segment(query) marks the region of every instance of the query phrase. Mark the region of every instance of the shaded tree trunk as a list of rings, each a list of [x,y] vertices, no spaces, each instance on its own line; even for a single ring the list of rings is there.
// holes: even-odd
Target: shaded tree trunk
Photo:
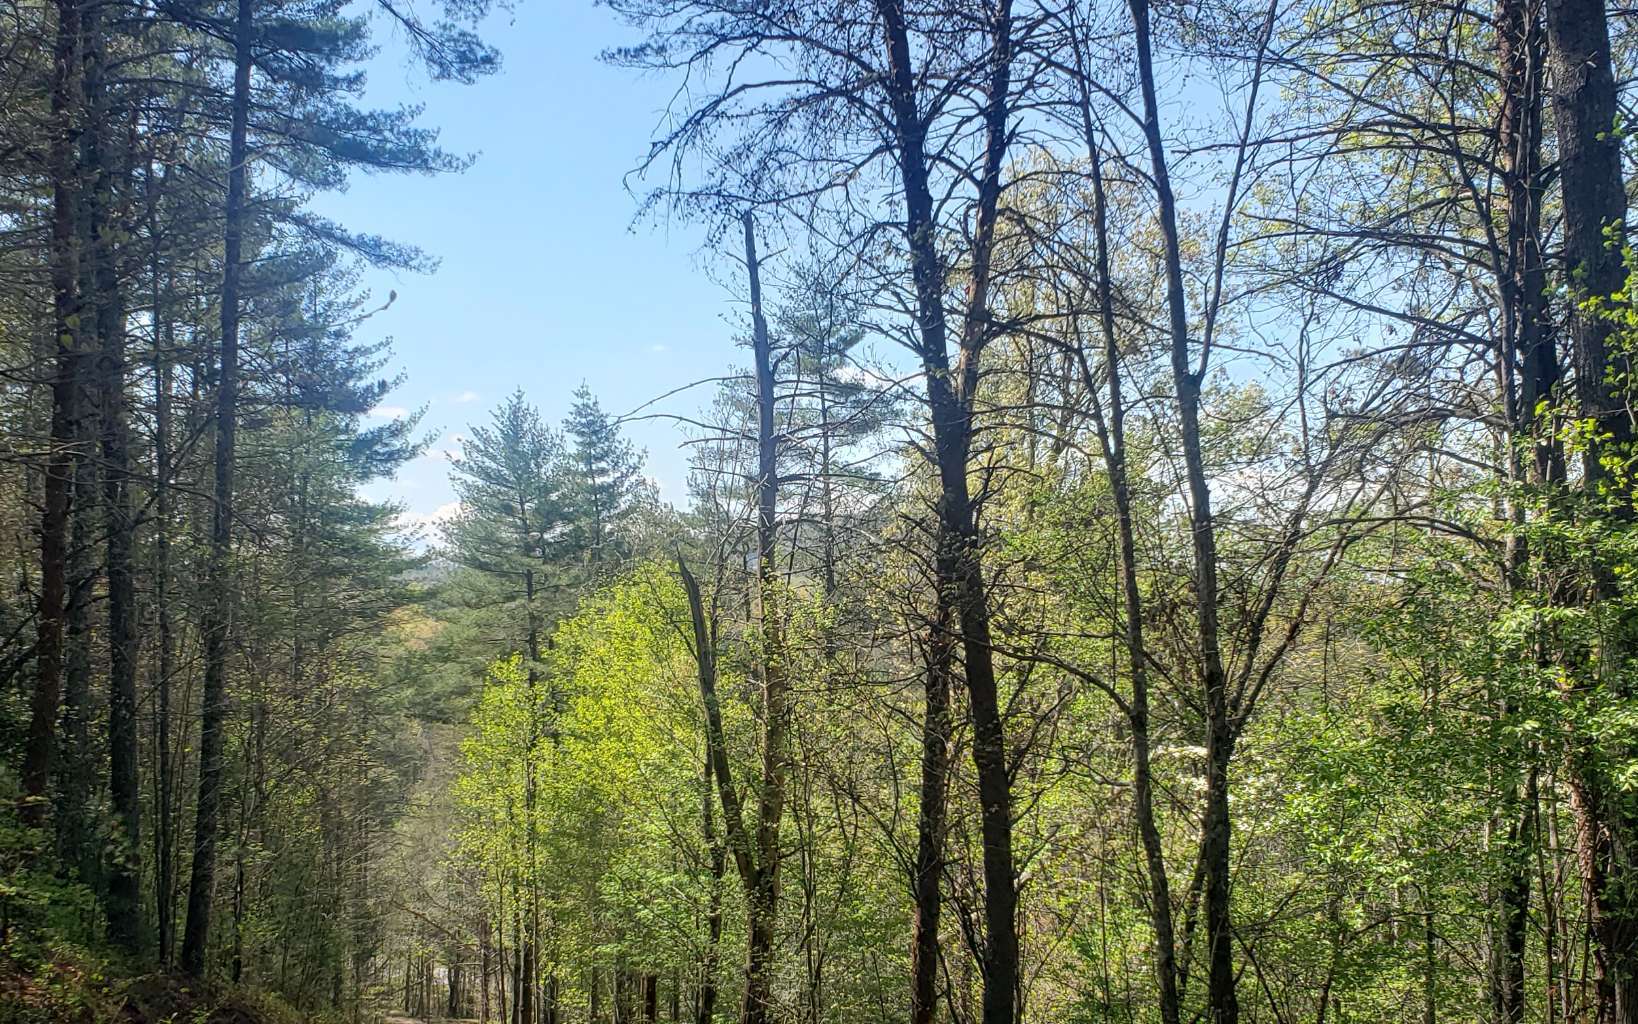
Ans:
[[[950,365],[944,299],[945,269],[937,249],[938,232],[930,183],[926,120],[919,109],[906,14],[901,0],[878,0],[889,70],[882,86],[887,92],[905,205],[905,227],[915,299],[918,356],[923,368],[939,484],[935,622],[952,622],[959,628],[978,782],[983,853],[985,929],[983,1023],[1013,1024],[1019,987],[1016,880],[1013,859],[1010,775],[990,632],[990,612],[974,507],[967,480],[973,435],[973,410],[981,352],[989,337],[988,297],[1001,168],[1007,149],[1012,29],[1010,0],[999,0],[986,16],[990,34],[983,122],[985,149],[974,216],[968,300],[956,366]],[[916,1012],[926,1012],[922,994],[917,996]]]
[[[713,808],[717,797],[713,791],[714,763],[708,751],[704,765],[704,780],[702,794],[702,829],[710,860],[711,884],[708,898],[706,946],[701,966],[696,1008],[696,1024],[711,1024],[715,1015],[721,937],[723,925],[722,885],[726,869],[726,850],[723,840],[717,833]]]
[[[1206,785],[1200,846],[1207,927],[1207,1020],[1213,1024],[1237,1024],[1239,1013],[1233,957],[1233,933],[1230,913],[1231,823],[1228,792],[1235,733],[1230,714],[1228,682],[1222,654],[1219,625],[1216,532],[1200,434],[1201,377],[1192,364],[1176,208],[1160,126],[1153,68],[1148,0],[1129,0],[1143,105],[1143,128],[1149,154],[1164,250],[1171,369],[1183,449],[1193,547],[1197,633],[1206,716]]]
[[[936,616],[927,638],[927,658],[923,676],[924,708],[916,855],[912,870],[913,906],[911,956],[911,1024],[932,1024],[937,1014],[944,851],[951,736],[950,685],[954,672],[954,636],[945,602],[937,602]]]
[[[479,1017],[481,1024],[487,1024],[490,1013],[490,954],[488,917],[480,918],[479,933],[480,975],[479,982]]]
[[[82,317],[90,326],[83,337],[77,403],[81,413],[77,425],[76,457],[70,501],[67,555],[67,602],[64,620],[63,701],[59,763],[54,787],[56,828],[61,861],[100,895],[106,890],[96,837],[96,808],[92,805],[100,764],[101,748],[93,742],[92,655],[92,603],[97,577],[93,555],[93,515],[98,508],[99,488],[94,454],[96,443],[94,376],[95,328],[94,306],[87,298],[92,292],[88,273],[82,273],[81,296]],[[82,249],[82,272],[90,268]]]
[[[221,350],[217,390],[211,549],[207,575],[208,609],[200,630],[204,641],[204,682],[202,695],[198,793],[192,869],[181,961],[183,971],[197,978],[204,974],[213,902],[221,791],[223,734],[227,710],[226,680],[232,598],[229,562],[232,542],[233,488],[237,408],[240,307],[243,238],[248,181],[247,136],[252,58],[252,0],[237,0],[234,35],[235,60],[224,237],[224,266],[221,305]]]
[[[114,239],[121,231],[115,223],[118,179],[126,176],[127,161],[112,151],[109,134],[114,122],[105,79],[107,57],[98,14],[93,6],[86,11],[86,95],[92,126],[87,134],[86,161],[96,180],[88,195],[87,215],[98,350],[101,412],[102,492],[105,529],[109,667],[108,722],[109,790],[116,831],[105,852],[109,940],[129,953],[139,953],[142,937],[140,799],[138,771],[137,676],[138,648],[134,556],[135,513],[130,492],[131,465],[129,420],[126,405],[127,366],[125,312]]]
[[[1626,283],[1621,238],[1627,206],[1621,171],[1621,134],[1617,131],[1618,105],[1607,14],[1603,0],[1546,0],[1545,15],[1561,182],[1566,276],[1576,296],[1597,301],[1617,293]],[[1638,833],[1638,813],[1611,775],[1610,763],[1634,752],[1601,752],[1596,737],[1574,736],[1569,761],[1570,786],[1577,823],[1577,859],[1589,905],[1588,923],[1594,953],[1599,1024],[1634,1024],[1638,1019],[1638,855],[1630,838]],[[1609,319],[1577,310],[1570,318],[1579,417],[1593,421],[1606,439],[1588,443],[1584,458],[1585,485],[1596,495],[1613,480],[1602,458],[1605,446],[1626,453],[1635,437],[1630,416],[1610,370],[1626,371],[1624,358],[1613,368],[1608,344],[1615,326]],[[1573,672],[1572,699],[1587,699],[1607,687],[1606,697],[1621,703],[1635,699],[1628,668],[1634,625],[1623,621],[1591,657],[1592,664]],[[1619,597],[1613,575],[1603,570],[1593,586],[1595,601]]]
[[[67,584],[67,553],[70,498],[78,439],[81,334],[78,225],[79,187],[76,159],[81,82],[79,49],[81,15],[78,0],[58,0],[50,105],[52,130],[48,156],[52,186],[52,213],[49,257],[53,305],[53,364],[49,450],[46,459],[40,533],[41,576],[35,651],[36,671],[22,771],[22,801],[20,812],[26,824],[39,825],[45,821],[62,695]]]
[[[1155,934],[1157,995],[1163,1024],[1179,1024],[1181,1017],[1174,916],[1168,871],[1154,809],[1148,666],[1144,632],[1144,612],[1136,559],[1136,542],[1128,470],[1121,360],[1116,337],[1108,243],[1107,208],[1100,151],[1090,117],[1090,96],[1082,95],[1082,107],[1095,204],[1094,223],[1099,322],[1107,380],[1107,418],[1099,406],[1095,380],[1081,346],[1077,347],[1083,379],[1090,395],[1115,507],[1123,620],[1121,624],[1131,690],[1127,716],[1133,736],[1133,816],[1142,845],[1149,886],[1149,917]]]
[[[1544,42],[1540,5],[1534,0],[1499,0],[1494,14],[1503,109],[1498,120],[1497,150],[1503,189],[1504,236],[1497,256],[1497,283],[1502,309],[1502,334],[1496,360],[1510,434],[1506,464],[1509,484],[1562,482],[1563,454],[1542,411],[1560,381],[1556,346],[1546,314],[1546,274],[1541,241],[1541,158]],[[1502,851],[1507,870],[1497,897],[1497,925],[1491,950],[1492,1014],[1497,1021],[1518,1024],[1525,1016],[1525,972],[1531,868],[1525,839],[1531,812],[1523,803],[1516,771],[1505,783],[1502,815],[1506,823]],[[1510,490],[1507,510],[1513,525],[1506,547],[1506,585],[1512,595],[1527,596],[1530,553],[1525,537],[1525,508]],[[1502,701],[1503,718],[1513,714],[1512,702]],[[1538,640],[1538,661],[1546,655]]]
[[[154,387],[154,560],[152,590],[159,639],[153,686],[155,696],[153,735],[156,764],[153,779],[154,805],[155,914],[160,966],[169,967],[175,951],[175,821],[172,812],[176,786],[172,752],[171,691],[175,668],[175,643],[169,604],[170,558],[172,505],[171,476],[171,363],[169,350],[174,343],[173,330],[165,305],[166,291],[156,206],[150,209],[152,316],[155,325],[153,359]],[[156,187],[150,164],[149,188]]]

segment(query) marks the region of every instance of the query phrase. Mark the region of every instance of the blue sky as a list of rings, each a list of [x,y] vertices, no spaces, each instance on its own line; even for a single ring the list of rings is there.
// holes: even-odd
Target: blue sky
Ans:
[[[639,203],[622,179],[643,151],[674,84],[602,65],[599,50],[631,39],[630,29],[589,1],[521,0],[514,12],[493,18],[486,34],[505,54],[500,72],[472,86],[431,82],[406,64],[390,37],[369,69],[368,104],[424,103],[423,124],[440,128],[445,149],[478,157],[464,174],[440,176],[357,176],[347,193],[315,197],[314,207],[356,231],[376,233],[419,246],[442,262],[435,275],[371,274],[366,280],[378,299],[396,289],[397,302],[363,326],[366,338],[390,337],[405,382],[376,410],[379,416],[426,407],[422,427],[435,440],[429,453],[368,493],[402,500],[413,518],[431,516],[452,501],[446,458],[469,423],[483,422],[499,399],[520,386],[551,422],[561,420],[573,389],[585,381],[612,412],[623,413],[687,381],[717,373],[734,361],[734,298],[708,274],[698,232],[689,225],[633,221]],[[664,420],[632,423],[628,433],[649,454],[649,470],[668,500],[681,501],[686,468],[675,428]],[[697,396],[672,399],[667,407],[686,414],[709,398],[703,388]]]

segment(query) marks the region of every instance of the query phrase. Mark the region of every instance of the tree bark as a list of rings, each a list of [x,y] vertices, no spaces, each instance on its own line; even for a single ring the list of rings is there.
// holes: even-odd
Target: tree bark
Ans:
[[[722,884],[726,870],[726,850],[723,840],[717,833],[713,808],[718,796],[713,792],[714,764],[708,751],[704,764],[704,778],[702,794],[702,829],[710,860],[711,884],[708,899],[706,923],[707,927],[706,943],[699,982],[696,1007],[696,1024],[712,1024],[715,1014],[720,943],[723,925]]]
[[[1502,301],[1504,366],[1518,366],[1518,387],[1507,389],[1507,398],[1518,397],[1510,421],[1519,437],[1532,438],[1532,471],[1537,482],[1563,479],[1563,452],[1538,420],[1542,403],[1552,401],[1561,376],[1555,342],[1546,308],[1547,278],[1541,231],[1543,182],[1542,157],[1544,40],[1540,0],[1498,0],[1495,16],[1502,101],[1497,150],[1503,178],[1505,237],[1498,283]]]
[[[491,967],[490,960],[489,927],[487,915],[480,918],[479,933],[479,949],[480,965],[479,988],[479,1016],[480,1024],[487,1024],[490,1014],[490,977]]]
[[[923,679],[925,706],[923,724],[916,855],[911,882],[913,899],[911,962],[911,1024],[933,1024],[937,1013],[946,807],[951,744],[950,683],[953,676],[954,638],[946,603],[937,601],[936,616],[927,638],[928,649]]]
[[[1627,204],[1621,176],[1617,98],[1604,0],[1546,0],[1545,12],[1562,195],[1565,272],[1578,300],[1604,301],[1619,291],[1627,280],[1620,250]],[[1580,414],[1594,420],[1615,446],[1633,440],[1632,426],[1625,406],[1606,377],[1611,363],[1607,344],[1614,327],[1609,319],[1577,309],[1570,316]],[[1609,475],[1598,459],[1602,443],[1593,443],[1586,452],[1585,470],[1590,483],[1602,482]]]
[[[968,297],[956,366],[950,364],[944,299],[945,269],[937,249],[938,232],[931,189],[926,124],[918,105],[908,26],[901,0],[877,0],[890,71],[882,83],[887,93],[905,203],[906,231],[917,318],[917,354],[923,366],[939,484],[935,622],[954,622],[959,628],[973,736],[973,756],[978,778],[983,856],[985,930],[983,1024],[1014,1024],[1019,986],[1016,881],[1013,859],[1010,773],[990,633],[990,611],[975,510],[967,479],[973,435],[973,409],[981,354],[989,336],[988,297],[1002,163],[1007,150],[1012,39],[1011,0],[999,0],[986,18],[990,34],[983,120],[985,147],[974,214]]]
[[[1123,620],[1121,624],[1131,689],[1128,717],[1133,747],[1133,816],[1143,849],[1149,887],[1150,917],[1156,940],[1156,976],[1162,1024],[1179,1024],[1181,1012],[1176,955],[1175,927],[1168,871],[1154,808],[1147,650],[1144,635],[1144,612],[1136,559],[1136,545],[1125,435],[1125,408],[1119,350],[1116,337],[1108,246],[1107,209],[1100,151],[1090,119],[1090,96],[1082,96],[1082,105],[1095,203],[1094,224],[1099,321],[1107,381],[1108,418],[1098,408],[1094,378],[1082,354],[1082,373],[1093,404],[1115,507]]]
[[[1228,801],[1229,771],[1235,737],[1220,639],[1215,525],[1202,448],[1199,421],[1202,382],[1190,359],[1188,319],[1175,203],[1160,126],[1154,78],[1148,0],[1129,0],[1144,113],[1143,128],[1147,143],[1163,241],[1172,373],[1186,473],[1193,550],[1197,635],[1206,712],[1207,777],[1200,854],[1204,870],[1208,979],[1207,1020],[1213,1024],[1237,1024],[1239,1011],[1233,962],[1230,887],[1231,818]]]
[[[78,395],[82,344],[80,311],[78,218],[80,189],[77,164],[81,71],[79,52],[81,12],[78,0],[58,0],[50,103],[52,132],[48,155],[52,185],[52,215],[49,257],[53,304],[53,374],[51,381],[50,445],[44,472],[44,496],[40,530],[41,575],[35,653],[36,671],[22,771],[22,799],[20,811],[24,823],[37,826],[45,821],[62,694],[67,582],[67,551],[70,497],[79,437]]]
[[[153,778],[155,819],[154,840],[155,878],[155,909],[160,967],[170,967],[175,950],[175,917],[176,873],[173,804],[176,788],[172,749],[171,689],[175,668],[175,644],[169,605],[170,546],[172,506],[171,469],[170,346],[175,342],[164,302],[166,292],[163,275],[156,206],[150,209],[152,314],[155,325],[153,359],[154,383],[154,561],[152,591],[158,630],[157,659],[153,683],[155,698],[153,733],[156,765]],[[150,168],[149,188],[156,187]]]
[[[67,548],[67,599],[64,620],[63,693],[60,745],[54,790],[57,840],[61,862],[100,894],[105,891],[93,800],[100,764],[100,747],[93,742],[92,655],[92,603],[98,575],[92,553],[94,532],[100,533],[100,524],[91,521],[101,499],[95,454],[97,439],[94,364],[96,345],[91,260],[86,258],[82,241],[81,318],[88,327],[82,337],[77,405],[80,410],[69,512],[69,538]]]
[[[1516,493],[1525,484],[1561,483],[1564,476],[1562,448],[1553,435],[1548,404],[1554,399],[1560,376],[1555,341],[1546,313],[1546,273],[1541,238],[1543,74],[1544,48],[1541,8],[1537,0],[1498,0],[1494,17],[1502,104],[1497,126],[1497,154],[1501,172],[1504,234],[1497,257],[1497,287],[1502,309],[1502,335],[1495,358],[1509,430],[1507,459],[1508,513],[1513,527],[1507,536],[1505,585],[1512,596],[1528,598],[1530,587],[1525,508]],[[1498,921],[1491,951],[1492,1016],[1498,1021],[1516,1024],[1525,1018],[1525,976],[1531,869],[1526,842],[1532,812],[1523,799],[1523,783],[1516,770],[1503,782],[1504,874],[1497,902]],[[1504,718],[1514,713],[1513,701],[1503,700],[1499,711]],[[1545,664],[1547,650],[1537,641],[1537,664]]]
[[[232,542],[233,490],[237,409],[241,274],[244,224],[248,182],[248,151],[247,140],[252,54],[252,0],[237,0],[234,33],[235,59],[224,232],[224,265],[221,301],[221,348],[217,392],[211,548],[207,574],[208,608],[201,630],[204,641],[204,681],[202,694],[198,792],[192,870],[181,960],[182,970],[192,977],[203,977],[211,921],[221,794],[223,732],[227,713],[226,678],[232,600],[229,563]]]
[[[741,1017],[744,1024],[765,1024],[774,1014],[771,988],[782,860],[780,841],[789,766],[790,697],[783,648],[782,622],[783,606],[776,577],[777,513],[779,486],[774,411],[775,398],[770,336],[762,307],[760,268],[756,251],[753,219],[748,212],[742,218],[753,325],[753,357],[757,391],[758,427],[757,499],[758,587],[758,615],[761,640],[762,707],[764,731],[753,872],[747,883],[748,909],[748,955],[745,993]]]
[[[1618,106],[1607,15],[1603,0],[1547,0],[1545,12],[1561,184],[1566,274],[1574,294],[1585,302],[1600,302],[1621,291],[1626,280],[1622,249],[1627,201],[1622,180]],[[1610,759],[1593,736],[1573,736],[1568,778],[1577,822],[1577,859],[1589,905],[1588,925],[1594,951],[1599,1024],[1638,1023],[1638,856],[1630,838],[1638,833],[1638,812],[1610,775]],[[1609,319],[1577,308],[1570,318],[1579,417],[1593,422],[1602,436],[1587,445],[1583,463],[1585,487],[1597,500],[1613,477],[1602,456],[1606,447],[1624,455],[1635,437],[1625,400],[1610,377],[1612,368],[1627,371],[1624,358],[1613,368],[1608,343],[1615,326]],[[1616,703],[1638,697],[1626,678],[1633,626],[1622,621],[1581,670],[1569,696],[1580,700],[1607,686]],[[1593,587],[1593,600],[1607,601],[1620,595],[1611,573],[1601,571]],[[1632,756],[1623,750],[1614,759]]]
[[[128,162],[112,151],[109,134],[115,120],[108,101],[105,75],[107,55],[98,12],[94,5],[85,11],[86,53],[86,95],[90,118],[85,160],[95,179],[86,202],[92,289],[98,349],[101,412],[102,492],[105,529],[109,667],[108,721],[109,791],[116,832],[105,848],[108,930],[110,941],[130,954],[139,953],[142,937],[140,801],[137,730],[137,637],[134,556],[135,513],[130,492],[130,428],[126,402],[127,366],[124,299],[117,264],[117,180],[127,175]]]

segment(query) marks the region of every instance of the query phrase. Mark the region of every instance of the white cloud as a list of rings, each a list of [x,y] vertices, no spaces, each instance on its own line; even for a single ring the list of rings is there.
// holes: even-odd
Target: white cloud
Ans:
[[[368,415],[372,418],[387,420],[399,419],[409,414],[409,410],[403,406],[391,405],[379,405],[370,410]]]
[[[659,354],[669,351],[669,347],[662,343],[656,343],[648,346],[648,350],[650,353]]]
[[[480,397],[478,393],[469,389],[461,392],[452,399],[452,402],[459,404],[466,404],[476,401]]]
[[[411,510],[404,511],[396,517],[395,525],[400,531],[408,533],[433,533],[461,511],[460,501],[451,501],[439,506],[430,512],[418,512]]]

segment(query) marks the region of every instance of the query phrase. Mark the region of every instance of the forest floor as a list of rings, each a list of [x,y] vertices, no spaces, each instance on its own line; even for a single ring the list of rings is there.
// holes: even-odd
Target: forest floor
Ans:
[[[150,974],[132,978],[113,977],[106,970],[72,958],[58,957],[29,966],[0,956],[0,1024],[165,1024],[184,1020],[193,1024],[299,1024],[302,1017],[288,1006],[265,993],[222,985],[201,987],[175,975]]]

